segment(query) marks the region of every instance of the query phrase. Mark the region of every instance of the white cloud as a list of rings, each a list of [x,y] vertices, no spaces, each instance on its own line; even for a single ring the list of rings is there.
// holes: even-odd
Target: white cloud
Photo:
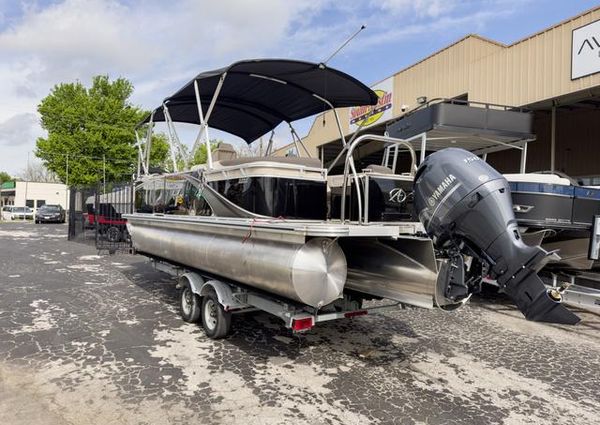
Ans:
[[[22,113],[13,116],[4,122],[0,122],[0,145],[9,146],[16,146],[26,144],[33,139],[41,135],[41,131],[36,131],[36,128],[39,128],[39,119],[37,115],[33,113]]]
[[[456,0],[380,0],[380,4],[383,10],[398,15],[404,15],[412,13],[419,17],[436,18],[451,11],[456,6]]]

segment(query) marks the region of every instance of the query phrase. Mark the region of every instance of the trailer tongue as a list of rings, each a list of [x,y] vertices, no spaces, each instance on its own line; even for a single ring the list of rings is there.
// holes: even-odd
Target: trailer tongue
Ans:
[[[496,279],[500,286],[513,300],[528,320],[567,324],[577,324],[580,319],[561,304],[561,294],[555,290],[547,290],[537,273],[552,254],[537,246],[528,246],[522,240],[512,208],[509,185],[505,178],[480,158],[462,149],[448,148],[428,156],[417,171],[414,184],[415,204],[420,219],[438,250],[445,253],[452,260],[446,271],[446,297],[453,299],[467,296],[472,290],[463,277],[463,254],[477,258],[487,267],[490,277]]]

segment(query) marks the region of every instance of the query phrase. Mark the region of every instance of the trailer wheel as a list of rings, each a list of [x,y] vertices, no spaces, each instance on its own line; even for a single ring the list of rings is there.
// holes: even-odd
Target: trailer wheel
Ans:
[[[213,339],[217,339],[225,337],[229,333],[231,325],[231,312],[225,312],[214,291],[212,291],[202,298],[202,323],[207,336]]]
[[[198,322],[200,317],[201,311],[201,300],[199,296],[193,292],[189,284],[190,283],[185,283],[181,291],[180,306],[180,313],[184,321],[191,323]]]
[[[121,239],[121,232],[119,228],[115,226],[110,226],[106,231],[106,237],[109,242],[111,242],[115,243],[120,241]]]

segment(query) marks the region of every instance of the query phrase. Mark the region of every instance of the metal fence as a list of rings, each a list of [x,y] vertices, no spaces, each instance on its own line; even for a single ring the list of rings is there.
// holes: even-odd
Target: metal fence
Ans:
[[[71,187],[70,195],[68,236],[69,240],[87,243],[94,246],[100,251],[106,251],[111,254],[120,251],[129,251],[131,247],[130,237],[127,231],[126,220],[123,215],[133,212],[134,186],[132,182],[85,187]]]

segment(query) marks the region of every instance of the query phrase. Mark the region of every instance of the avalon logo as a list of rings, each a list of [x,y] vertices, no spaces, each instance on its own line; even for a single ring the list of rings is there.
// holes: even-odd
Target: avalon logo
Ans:
[[[390,190],[388,194],[389,198],[389,202],[394,203],[401,204],[405,202],[407,197],[406,192],[401,188],[395,188],[391,190]]]
[[[583,52],[588,50],[593,51],[600,48],[600,44],[596,38],[595,36],[591,36],[591,37],[584,39],[580,46],[579,51],[578,49],[577,55],[579,55]]]
[[[574,29],[572,33],[571,58],[571,80],[600,72],[600,19],[582,27]]]

